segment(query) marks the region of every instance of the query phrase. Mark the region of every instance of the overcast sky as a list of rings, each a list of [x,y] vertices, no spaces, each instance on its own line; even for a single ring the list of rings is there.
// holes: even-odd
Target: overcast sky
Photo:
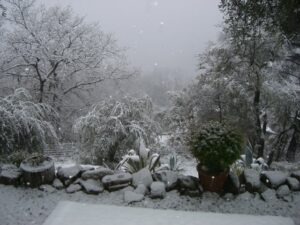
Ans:
[[[113,33],[121,46],[128,47],[128,57],[131,64],[135,67],[141,68],[145,72],[151,71],[155,68],[169,68],[172,70],[180,69],[188,74],[195,74],[197,67],[197,54],[204,50],[209,41],[215,41],[220,30],[218,26],[222,19],[221,15],[218,9],[218,0],[50,0],[38,0],[49,5],[70,5],[73,9],[75,13],[86,17],[87,21],[93,22],[98,21],[104,31]]]

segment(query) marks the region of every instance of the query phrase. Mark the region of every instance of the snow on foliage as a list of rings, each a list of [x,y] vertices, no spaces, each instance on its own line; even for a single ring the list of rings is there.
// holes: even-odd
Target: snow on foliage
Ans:
[[[40,103],[34,103],[31,96],[28,91],[22,88],[20,88],[15,90],[14,94],[8,96],[0,99],[0,155],[6,155],[18,151],[28,151],[26,152],[42,151],[50,143],[56,143],[58,138],[54,127],[51,122],[56,122],[58,117],[57,113],[49,105]]]
[[[74,126],[75,132],[79,134],[81,145],[82,143],[82,159],[91,163],[96,163],[101,164],[105,161],[111,162],[115,160],[115,157],[119,158],[128,150],[133,148],[138,150],[137,141],[143,139],[147,145],[154,143],[157,137],[157,133],[160,129],[159,125],[153,120],[153,112],[151,99],[147,97],[138,99],[130,97],[125,97],[120,100],[110,98],[99,103],[93,106],[92,110],[77,120]]]

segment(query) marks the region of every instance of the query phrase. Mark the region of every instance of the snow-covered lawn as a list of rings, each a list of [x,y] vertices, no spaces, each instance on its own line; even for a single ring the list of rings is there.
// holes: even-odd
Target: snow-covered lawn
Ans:
[[[50,189],[50,192],[29,188],[0,185],[0,225],[28,225],[32,224],[41,225],[60,201],[66,200],[87,203],[118,205],[129,206],[124,201],[123,191],[110,192],[106,191],[98,195],[88,195],[80,191],[73,194],[68,194],[63,190],[58,190]],[[209,193],[205,193],[200,197],[181,196],[175,191],[170,191],[164,199],[151,199],[147,197],[141,202],[131,204],[130,206],[139,207],[163,209],[169,209],[189,211],[201,211],[212,212],[231,213],[257,215],[268,215],[289,217],[293,218],[296,225],[300,225],[300,192],[291,193],[290,202],[275,199],[265,203],[259,196],[246,193],[240,195],[233,200],[219,197],[215,194]]]

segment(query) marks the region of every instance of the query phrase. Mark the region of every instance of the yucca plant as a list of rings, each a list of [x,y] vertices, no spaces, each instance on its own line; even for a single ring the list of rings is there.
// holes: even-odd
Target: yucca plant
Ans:
[[[160,165],[160,155],[156,153],[150,155],[150,151],[145,145],[143,140],[141,139],[138,153],[137,154],[135,150],[130,150],[127,155],[123,156],[123,158],[117,166],[116,166],[115,170],[120,170],[131,173],[135,173],[144,168],[148,168],[151,172],[155,172],[155,169],[159,167]]]

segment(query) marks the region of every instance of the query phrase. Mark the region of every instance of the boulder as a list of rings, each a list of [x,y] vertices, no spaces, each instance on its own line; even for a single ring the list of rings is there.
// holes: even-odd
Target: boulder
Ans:
[[[179,175],[178,178],[178,183],[177,188],[181,195],[187,195],[191,197],[195,197],[200,196],[203,191],[202,185],[201,187],[198,177],[191,176]]]
[[[172,171],[161,171],[154,174],[153,173],[153,177],[155,181],[159,181],[164,183],[166,188],[166,191],[169,191],[177,188],[178,182],[178,174],[176,172]]]
[[[231,193],[226,193],[223,197],[224,200],[226,201],[230,201],[234,200],[234,195]]]
[[[44,184],[45,185],[41,185],[38,189],[45,192],[49,193],[53,193],[57,191],[54,187],[50,185]]]
[[[292,172],[291,177],[293,177],[297,179],[299,182],[300,180],[300,170]]]
[[[130,185],[132,180],[132,175],[128,173],[117,173],[119,174],[107,175],[102,178],[102,182],[105,188],[109,190],[110,191],[118,190],[119,189],[124,188]]]
[[[57,178],[55,178],[52,184],[52,186],[58,190],[60,190],[64,188],[64,186],[62,182]]]
[[[150,196],[152,198],[164,198],[166,196],[166,192],[165,185],[163,182],[154,182],[151,184],[150,191],[151,189]]]
[[[76,166],[66,167],[65,168],[59,167],[57,172],[57,176],[62,182],[65,186],[69,186],[72,183],[78,178],[80,177],[81,169],[82,168],[78,165],[74,165]]]
[[[0,184],[11,185],[19,185],[20,183],[20,179],[22,175],[22,171],[14,165],[10,164],[5,164],[1,166],[0,179]]]
[[[265,171],[261,173],[261,179],[265,185],[266,184],[269,188],[273,188],[277,189],[280,186],[285,183],[288,176],[288,174],[280,171]]]
[[[146,187],[150,187],[153,181],[153,179],[150,170],[148,168],[144,168],[137,172],[132,174],[132,184],[135,188],[136,187],[140,184],[144,184]]]
[[[148,191],[147,187],[143,184],[139,184],[134,191],[135,193],[139,194],[146,195]]]
[[[138,202],[143,200],[144,199],[144,195],[140,194],[130,191],[125,191],[124,194],[124,201],[129,204],[133,202]]]
[[[248,201],[254,198],[254,195],[251,193],[247,191],[246,192],[241,194],[236,197],[236,198],[239,202],[240,200],[243,201]]]
[[[278,198],[284,198],[282,197],[286,196],[290,194],[290,191],[288,185],[283,185],[281,186],[277,189],[276,194]]]
[[[253,169],[245,169],[244,172],[245,186],[246,190],[252,193],[254,192],[258,192],[260,190],[261,186],[260,176],[258,171]]]
[[[79,183],[82,187],[84,192],[88,194],[98,194],[103,192],[104,190],[104,188],[101,182],[97,180],[91,179],[87,179],[89,180],[80,180]]]
[[[224,192],[227,193],[237,194],[239,193],[240,185],[239,177],[234,173],[233,172],[229,172],[229,174],[226,182],[224,188]]]
[[[299,191],[300,189],[300,183],[296,178],[292,177],[288,177],[287,179],[287,183],[289,187],[292,191]]]
[[[66,190],[67,193],[74,193],[80,191],[82,189],[81,185],[77,184],[71,184],[71,186],[70,184]]]
[[[101,180],[104,176],[109,175],[113,175],[114,173],[113,171],[107,168],[103,167],[99,167],[94,170],[90,170],[83,172],[83,175],[82,173],[81,178],[85,180],[92,179],[97,180]]]
[[[276,193],[276,191],[272,189],[267,189],[265,192],[261,193],[261,197],[264,201],[268,202],[270,201],[277,200]]]

